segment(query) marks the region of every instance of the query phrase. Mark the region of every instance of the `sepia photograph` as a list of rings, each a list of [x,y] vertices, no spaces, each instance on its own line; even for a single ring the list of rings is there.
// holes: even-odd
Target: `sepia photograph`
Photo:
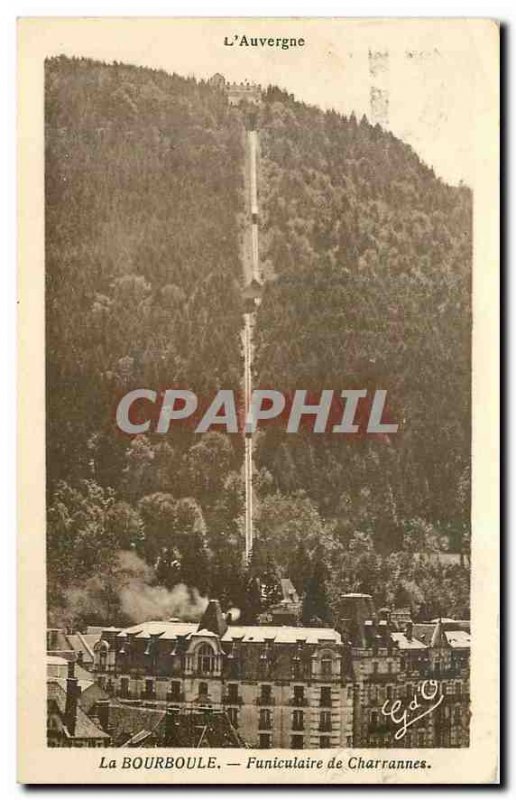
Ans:
[[[496,119],[496,83],[489,98],[477,43],[486,40],[496,81],[497,24],[469,20],[369,21],[276,19],[160,20],[23,20],[26,54],[36,34],[49,30],[37,43],[42,197],[39,338],[44,445],[41,471],[40,613],[37,685],[45,715],[33,720],[43,750],[97,748],[92,783],[121,770],[127,783],[172,771],[179,782],[188,770],[249,770],[255,782],[276,781],[264,773],[284,769],[289,780],[348,781],[431,782],[432,754],[447,749],[448,781],[453,782],[453,759],[472,747],[472,655],[484,629],[476,617],[471,575],[489,560],[496,572],[496,516],[484,517],[476,535],[473,491],[475,302],[477,193],[480,189],[474,113]],[[220,757],[221,748],[233,748],[237,758]]]

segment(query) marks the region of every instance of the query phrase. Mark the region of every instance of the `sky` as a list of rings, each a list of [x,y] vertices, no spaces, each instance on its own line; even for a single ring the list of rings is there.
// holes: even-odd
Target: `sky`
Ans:
[[[63,54],[156,67],[183,75],[208,78],[218,71],[231,81],[248,80],[262,85],[275,84],[294,94],[299,100],[348,115],[353,111],[359,118],[364,114],[374,122],[378,121],[414,148],[423,161],[448,183],[474,185],[475,154],[471,134],[477,118],[488,105],[483,103],[483,51],[494,30],[491,23],[480,20],[431,20],[271,19],[100,18],[94,19],[48,18],[42,30],[41,19],[31,33],[30,20],[24,33],[38,38],[38,51],[45,56]],[[305,47],[282,49],[224,46],[224,38],[236,35],[304,37]],[[371,110],[371,88],[378,90],[388,101],[388,113]]]

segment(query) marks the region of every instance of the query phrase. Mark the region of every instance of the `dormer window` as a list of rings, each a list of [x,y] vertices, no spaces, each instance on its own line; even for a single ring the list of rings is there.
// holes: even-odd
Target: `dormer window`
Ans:
[[[326,655],[321,658],[321,677],[327,678],[332,676],[332,659],[330,656]]]
[[[264,677],[268,677],[270,669],[270,655],[269,646],[266,641],[265,647],[262,651],[260,655],[260,661],[259,659],[261,675]]]
[[[209,674],[213,672],[215,667],[215,655],[213,649],[207,644],[201,644],[197,651],[197,668],[199,673],[204,674]]]

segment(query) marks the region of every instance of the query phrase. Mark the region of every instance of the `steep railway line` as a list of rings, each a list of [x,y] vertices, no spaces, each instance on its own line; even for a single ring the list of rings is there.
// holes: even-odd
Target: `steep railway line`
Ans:
[[[250,258],[244,257],[244,297],[247,292],[243,334],[244,372],[244,402],[246,419],[250,406],[252,386],[253,330],[255,313],[261,279],[259,263],[258,211],[258,134],[256,130],[249,130],[246,137],[248,174],[248,210],[247,217],[250,221],[250,237],[245,239],[250,243]],[[245,433],[244,473],[245,487],[245,559],[248,560],[252,551],[254,536],[253,513],[253,434]]]

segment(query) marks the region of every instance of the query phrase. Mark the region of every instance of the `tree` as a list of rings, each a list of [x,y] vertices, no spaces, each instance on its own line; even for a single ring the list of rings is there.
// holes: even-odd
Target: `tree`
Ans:
[[[329,581],[328,569],[321,550],[317,549],[312,558],[312,569],[306,584],[306,589],[302,607],[302,621],[306,624],[314,623],[327,624],[331,623],[331,612],[328,598],[327,589]]]
[[[99,592],[109,595],[109,580],[117,561],[117,554],[123,535],[119,540],[120,528],[112,524],[117,514],[115,498],[113,491],[102,489],[92,480],[84,480],[76,489],[61,481],[57,487],[48,510],[47,543],[47,596],[50,616],[63,617],[63,608],[69,603],[70,593],[81,594],[83,585],[90,581],[97,582]]]

